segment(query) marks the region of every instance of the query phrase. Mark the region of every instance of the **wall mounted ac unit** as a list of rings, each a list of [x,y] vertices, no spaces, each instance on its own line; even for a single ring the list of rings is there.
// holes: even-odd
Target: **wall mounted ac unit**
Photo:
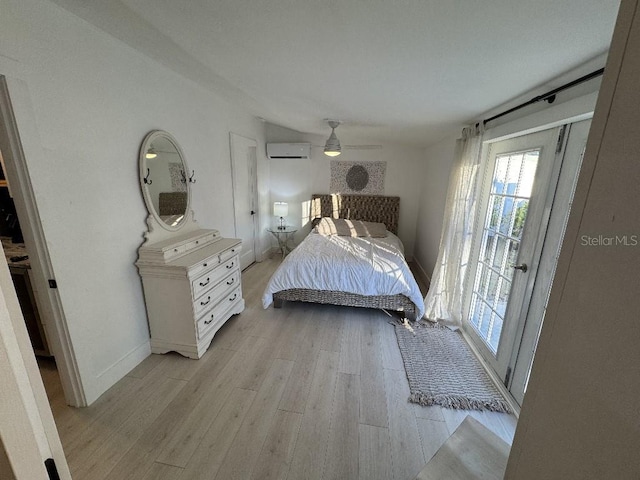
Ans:
[[[273,159],[306,159],[310,158],[311,152],[311,143],[267,143],[266,148],[268,158]]]

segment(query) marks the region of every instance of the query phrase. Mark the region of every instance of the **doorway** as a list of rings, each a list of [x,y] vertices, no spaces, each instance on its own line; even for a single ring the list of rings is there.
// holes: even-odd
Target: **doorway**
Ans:
[[[42,328],[41,335],[45,343],[38,347],[47,347],[39,352],[54,355],[66,402],[72,406],[86,406],[86,401],[55,279],[33,189],[24,156],[23,146],[18,130],[9,93],[9,87],[6,77],[0,75],[0,154],[2,158],[2,170],[6,177],[7,194],[10,186],[12,203],[18,223],[24,246],[24,252],[9,256],[10,265],[12,256],[18,258],[28,255],[28,259],[16,260],[15,264],[28,262],[25,276],[14,278],[14,282],[22,282],[23,286],[14,287],[20,297],[24,293],[25,305],[36,309],[40,324],[35,323],[32,332]],[[28,95],[16,81],[14,90],[24,104],[30,101]]]
[[[0,240],[24,319],[31,344],[35,354],[41,357],[52,357],[47,337],[36,300],[32,282],[31,261],[24,240],[11,189],[11,185],[5,174],[4,158],[0,149]]]
[[[479,217],[472,249],[473,267],[468,279],[470,283],[465,303],[467,313],[464,328],[488,364],[504,382],[518,404],[522,402],[543,318],[571,201],[591,120],[580,122],[489,144],[483,149],[486,168],[483,173]]]
[[[258,205],[257,182],[257,141],[234,133],[230,133],[230,145],[235,227],[235,235],[242,240],[242,250],[240,254],[240,263],[242,271],[257,260],[257,240],[258,218],[257,209]]]

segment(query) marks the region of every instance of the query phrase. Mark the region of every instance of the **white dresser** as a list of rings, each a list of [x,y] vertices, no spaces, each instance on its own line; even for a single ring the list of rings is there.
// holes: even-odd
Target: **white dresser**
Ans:
[[[139,248],[137,266],[142,279],[151,337],[151,351],[158,354],[174,351],[191,358],[198,359],[205,353],[217,331],[232,315],[241,313],[244,308],[241,286],[241,274],[239,266],[240,239],[221,238],[217,231],[200,229],[154,243],[145,243]]]

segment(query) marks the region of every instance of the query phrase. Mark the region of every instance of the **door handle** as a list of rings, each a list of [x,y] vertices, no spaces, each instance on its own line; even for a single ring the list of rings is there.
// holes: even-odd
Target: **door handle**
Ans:
[[[512,268],[522,271],[524,273],[526,273],[528,269],[528,267],[526,263],[524,263],[520,265],[512,265]]]

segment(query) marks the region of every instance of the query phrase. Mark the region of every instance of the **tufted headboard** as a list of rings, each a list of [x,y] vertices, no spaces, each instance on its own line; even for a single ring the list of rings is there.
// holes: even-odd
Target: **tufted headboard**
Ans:
[[[312,194],[310,218],[331,217],[382,223],[386,225],[387,230],[397,235],[400,201],[400,197],[365,195],[321,194]]]

